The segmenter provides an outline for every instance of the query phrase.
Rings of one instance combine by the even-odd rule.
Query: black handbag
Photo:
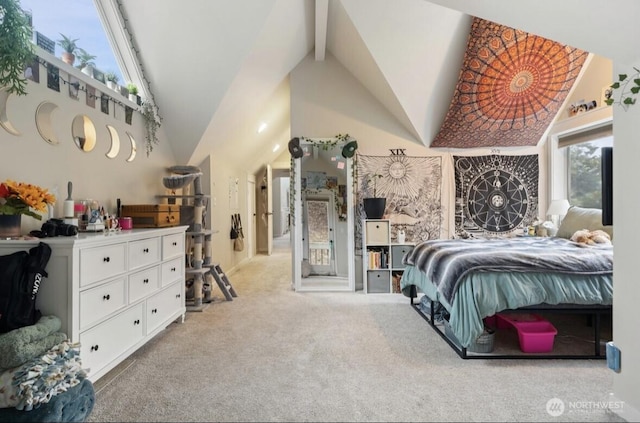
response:
[[[231,220],[231,226],[230,235],[230,239],[233,240],[237,239],[239,235],[238,230],[236,226],[235,215],[232,215]]]

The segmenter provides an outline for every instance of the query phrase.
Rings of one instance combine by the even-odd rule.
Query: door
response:
[[[255,186],[255,177],[252,175],[248,175],[247,186],[247,219],[245,235],[245,241],[247,248],[248,258],[255,256],[256,234],[255,226],[256,216]]]
[[[268,255],[272,255],[273,243],[273,211],[272,188],[272,169],[270,165],[267,165],[260,174],[260,186],[257,195],[257,230],[259,234],[259,250]]]

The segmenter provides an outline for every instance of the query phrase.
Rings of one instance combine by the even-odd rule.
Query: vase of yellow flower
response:
[[[11,237],[17,237],[21,235],[20,231],[21,219],[22,215],[27,215],[41,221],[42,216],[36,212],[43,212],[47,211],[47,205],[55,203],[55,196],[46,189],[30,184],[7,180],[0,184],[0,237],[4,238]]]

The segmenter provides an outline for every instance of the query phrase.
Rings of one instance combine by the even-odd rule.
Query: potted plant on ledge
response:
[[[363,205],[365,213],[368,219],[381,219],[384,215],[386,204],[386,197],[377,197],[377,180],[383,177],[383,175],[378,173],[374,173],[367,176],[364,182],[368,185],[373,182],[373,197],[367,197],[363,198]]]
[[[73,66],[76,58],[75,54],[78,48],[76,43],[79,39],[72,39],[68,37],[63,34],[59,34],[62,36],[62,40],[57,40],[57,44],[63,49],[61,56],[62,61],[72,66]]]
[[[130,82],[127,84],[128,96],[129,100],[137,104],[138,104],[138,89],[135,83]]]
[[[81,70],[81,72],[93,78],[93,71],[96,64],[92,61],[96,59],[96,56],[90,54],[82,48],[78,48],[77,51],[78,52],[77,57],[80,63],[76,67]]]
[[[107,87],[111,89],[119,92],[119,88],[118,84],[119,78],[115,72],[111,71],[105,74],[106,82]]]

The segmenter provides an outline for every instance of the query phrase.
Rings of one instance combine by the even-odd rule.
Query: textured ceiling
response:
[[[567,96],[578,76],[587,56],[587,52],[531,34],[475,17],[472,24],[462,69],[446,119],[431,146],[461,148],[536,146]]]

